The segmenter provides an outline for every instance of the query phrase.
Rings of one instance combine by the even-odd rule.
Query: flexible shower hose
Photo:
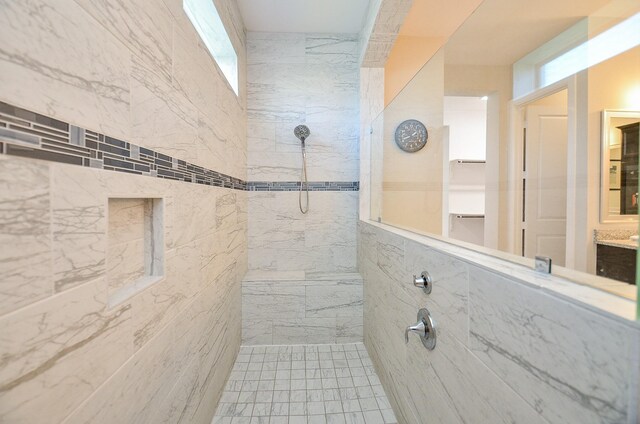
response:
[[[306,214],[309,209],[309,198],[307,174],[306,165],[306,154],[304,144],[302,146],[302,163],[301,182],[299,192],[299,206],[301,213]],[[303,209],[302,199],[303,185],[305,190],[306,200],[306,205]]]

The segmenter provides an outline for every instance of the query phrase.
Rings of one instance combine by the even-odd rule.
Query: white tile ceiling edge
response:
[[[345,33],[352,34],[359,33],[363,26],[370,0],[237,0],[247,31],[258,32],[333,33]]]

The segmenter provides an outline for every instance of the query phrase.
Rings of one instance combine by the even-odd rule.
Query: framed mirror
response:
[[[603,110],[602,114],[601,159],[601,166],[600,215],[602,223],[626,221],[633,222],[638,220],[638,203],[639,199],[638,176],[639,150],[638,131],[640,127],[640,111]]]

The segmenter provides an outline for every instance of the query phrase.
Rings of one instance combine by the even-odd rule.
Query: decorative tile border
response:
[[[0,153],[4,154],[121,172],[199,184],[222,187],[246,191],[299,191],[300,182],[249,182],[212,170],[133,144],[102,134],[4,103],[0,101]],[[309,191],[359,191],[359,182],[309,182]]]
[[[298,191],[301,186],[301,182],[291,181],[286,182],[248,182],[248,191]],[[307,184],[309,191],[359,191],[359,182],[355,182],[310,182]]]
[[[134,174],[241,190],[246,190],[246,182],[237,178],[198,166],[124,141],[82,128],[48,117],[0,102],[0,146],[2,153],[12,155],[45,160],[107,170],[117,171]]]

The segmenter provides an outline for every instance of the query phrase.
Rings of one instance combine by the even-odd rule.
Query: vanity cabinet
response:
[[[599,244],[597,246],[596,269],[597,275],[628,283],[635,284],[636,272],[636,249]]]
[[[617,127],[622,131],[622,143],[621,168],[620,213],[624,215],[638,214],[638,174],[639,152],[639,136],[640,122]]]

